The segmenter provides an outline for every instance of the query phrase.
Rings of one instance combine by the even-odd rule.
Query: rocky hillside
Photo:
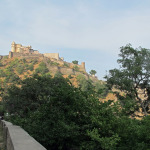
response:
[[[34,58],[28,57],[30,58],[24,58],[20,57],[16,58],[9,58],[6,56],[0,60],[0,78],[1,86],[6,87],[13,83],[18,83],[19,81],[28,77],[30,77],[34,74],[47,74],[53,76],[57,76],[61,75],[66,78],[69,78],[73,85],[77,87],[79,87],[80,86],[82,90],[87,90],[85,89],[91,84],[95,86],[97,91],[101,91],[105,86],[104,82],[99,80],[94,76],[89,75],[89,74],[80,68],[77,64],[69,63],[68,63],[64,61],[57,61],[57,60],[44,57]]]
[[[20,58],[22,57],[14,58],[9,58],[6,56],[0,60],[0,81],[1,85],[0,88],[3,87],[4,89],[11,85],[12,83],[19,84],[20,80],[30,77],[34,74],[44,75],[45,74],[53,76],[63,76],[64,78],[68,78],[75,87],[80,87],[82,91],[87,91],[87,90],[91,85],[95,87],[95,91],[99,94],[100,100],[104,102],[105,101],[112,100],[117,101],[117,97],[112,93],[108,93],[108,90],[105,85],[105,82],[97,79],[96,77],[90,75],[86,72],[82,70],[78,67],[78,65],[65,62],[61,62],[54,59],[44,58],[46,57],[32,58]],[[140,111],[136,111],[135,114],[137,115],[133,118],[135,118],[139,119],[143,117],[143,115]]]

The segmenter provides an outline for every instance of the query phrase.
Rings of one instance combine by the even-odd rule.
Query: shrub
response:
[[[5,72],[1,69],[0,70],[0,77],[5,77],[6,76]]]
[[[36,68],[35,73],[39,73],[44,74],[48,72],[49,72],[49,71],[45,63],[43,62],[40,63],[38,68]]]
[[[66,63],[64,63],[65,68],[66,67],[68,67],[70,66]]]
[[[15,58],[14,60],[10,62],[10,66],[12,67],[16,67],[19,63],[20,62],[18,58]]]
[[[59,63],[55,62],[51,62],[51,64],[55,66],[59,66]]]
[[[79,71],[79,67],[75,65],[74,68],[75,71]]]
[[[33,71],[34,67],[33,64],[30,64],[27,68],[27,70]]]
[[[62,75],[58,70],[55,74],[55,77],[62,77]]]
[[[24,66],[23,65],[19,65],[18,67],[17,65],[16,71],[20,74],[22,74],[24,71]]]
[[[78,62],[79,61],[75,60],[71,62],[74,64],[78,64]]]
[[[12,66],[8,66],[6,69],[6,73],[8,71],[9,72],[13,72],[13,67]]]
[[[68,78],[71,79],[73,78],[72,75],[69,75]]]
[[[9,77],[9,81],[10,83],[13,82],[15,83],[19,81],[20,80],[19,76],[18,76],[15,74],[13,74],[13,75]]]
[[[38,63],[38,62],[35,58],[33,61],[32,59],[32,63],[33,65]]]
[[[24,57],[21,61],[25,64],[27,62],[25,58]]]
[[[20,80],[19,76],[15,75],[17,74],[11,73],[7,75],[4,81],[7,83],[11,83],[14,82],[15,83],[19,81]]]

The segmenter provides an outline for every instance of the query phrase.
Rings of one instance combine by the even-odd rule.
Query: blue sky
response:
[[[42,53],[52,53],[59,52],[61,57],[64,57],[66,61],[79,60],[79,62],[85,61],[87,72],[93,69],[97,71],[97,76],[102,80],[107,71],[118,66],[116,62],[120,49],[120,47],[130,43],[135,47],[141,46],[146,48],[150,48],[150,1],[148,0],[0,0],[0,55],[6,55],[10,51],[12,40],[23,45],[31,45],[33,49],[39,50]]]

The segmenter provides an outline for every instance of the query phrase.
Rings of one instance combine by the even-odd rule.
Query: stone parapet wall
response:
[[[4,141],[6,149],[7,150],[46,150],[46,148],[45,148],[32,137],[24,130],[20,127],[12,124],[12,123],[2,120],[0,123],[2,127],[3,131]]]
[[[38,57],[36,58],[43,57],[43,54],[39,54],[29,53],[24,54],[26,53],[11,52],[9,52],[9,58],[15,58],[19,57],[24,58],[33,58]]]
[[[53,58],[57,60],[59,60],[59,53],[46,53],[45,52],[44,57]]]

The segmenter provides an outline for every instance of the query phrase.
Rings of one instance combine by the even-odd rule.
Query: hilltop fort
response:
[[[46,65],[51,75],[55,75],[55,74],[59,73],[63,75],[74,75],[76,76],[81,75],[85,77],[86,79],[90,79],[95,82],[98,80],[96,76],[90,75],[86,72],[85,66],[85,62],[81,62],[81,64],[77,64],[68,62],[65,61],[64,58],[59,56],[59,53],[45,53],[43,54],[41,53],[37,50],[32,49],[32,47],[30,46],[23,46],[22,44],[18,44],[14,42],[12,42],[11,46],[11,50],[9,51],[9,55],[7,55],[8,59],[10,59],[10,61],[16,58],[23,59],[31,59],[29,60],[33,59],[38,61],[39,62],[44,62]],[[0,56],[0,59],[2,59],[6,56]],[[36,69],[35,67],[34,69]]]
[[[9,53],[9,58],[21,56],[24,57],[22,56],[26,57],[25,56],[31,57],[29,56],[33,57],[37,57],[35,56],[39,57],[43,56],[46,57],[53,58],[57,60],[62,60],[64,59],[59,57],[59,53],[50,53],[40,54],[38,50],[31,49],[33,48],[30,46],[22,46],[21,44],[17,44],[14,42],[12,42],[11,47],[11,51]]]
[[[48,58],[53,60],[54,61],[58,62],[59,64],[66,63],[68,62],[65,62],[63,57],[60,58],[59,55],[59,53],[48,53],[42,54],[38,52],[40,51],[32,49],[32,47],[30,46],[22,46],[21,44],[17,44],[14,42],[12,42],[11,47],[11,51],[9,53],[9,58],[17,57],[26,58],[46,58],[44,59]],[[80,70],[85,72],[85,62],[82,62],[81,65],[76,65],[78,66]],[[70,66],[72,63],[67,64]]]

